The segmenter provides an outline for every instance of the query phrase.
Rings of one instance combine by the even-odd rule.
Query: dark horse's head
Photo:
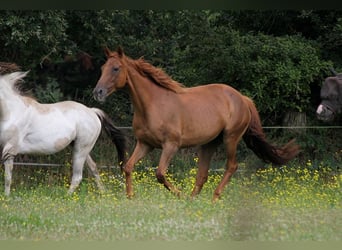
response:
[[[342,107],[342,73],[335,73],[335,76],[326,78],[322,86],[320,95],[321,97],[321,102],[316,111],[317,118],[323,121],[331,121],[335,118],[336,114],[341,113]]]
[[[104,102],[107,96],[108,96],[116,90],[124,87],[127,81],[127,67],[124,58],[124,53],[121,47],[118,48],[117,51],[112,52],[106,47],[104,52],[107,58],[106,63],[101,67],[102,73],[100,78],[98,81],[96,86],[93,91],[93,96],[97,101]]]

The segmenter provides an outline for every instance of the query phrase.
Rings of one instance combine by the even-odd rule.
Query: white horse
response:
[[[5,168],[5,194],[9,196],[11,182],[14,157],[18,154],[52,154],[62,150],[73,142],[73,152],[72,165],[73,171],[71,183],[68,193],[73,193],[81,181],[85,161],[95,178],[97,185],[100,190],[104,189],[95,163],[89,154],[95,144],[103,126],[105,131],[108,133],[117,149],[119,161],[123,162],[125,157],[126,147],[126,137],[112,122],[102,110],[94,108],[89,108],[79,103],[72,101],[67,101],[50,104],[42,104],[38,102],[33,98],[22,95],[15,84],[20,81],[26,76],[27,72],[15,72],[10,74],[0,75],[0,144],[3,148],[2,154],[2,158]]]

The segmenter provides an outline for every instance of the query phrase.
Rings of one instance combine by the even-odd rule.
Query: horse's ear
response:
[[[107,58],[109,58],[112,52],[111,51],[106,45],[104,48],[104,52]]]
[[[120,58],[124,55],[124,52],[122,47],[120,45],[117,49],[117,52]]]

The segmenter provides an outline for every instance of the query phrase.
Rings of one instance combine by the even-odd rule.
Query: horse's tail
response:
[[[102,127],[104,129],[115,145],[117,150],[119,162],[120,167],[122,168],[124,163],[126,162],[126,156],[128,141],[126,134],[121,131],[123,130],[121,130],[114,125],[113,121],[109,118],[107,114],[101,110],[96,108],[93,108],[93,109],[101,121]]]
[[[251,113],[251,120],[248,128],[243,136],[243,138],[248,148],[250,148],[259,158],[268,163],[273,163],[277,165],[281,165],[286,163],[290,160],[294,158],[300,151],[299,145],[295,144],[295,139],[290,140],[287,144],[281,147],[276,146],[272,145],[266,141],[266,137],[263,131],[260,118],[257,110],[252,100],[247,97],[244,97],[245,101],[248,105]]]

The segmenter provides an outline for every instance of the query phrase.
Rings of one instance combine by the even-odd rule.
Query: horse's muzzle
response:
[[[327,122],[332,121],[334,118],[335,114],[333,110],[327,106],[320,104],[317,109],[316,112],[316,117],[320,120]]]
[[[95,87],[93,91],[93,96],[96,101],[101,102],[105,102],[105,100],[107,96],[107,90],[105,88],[99,87]]]

